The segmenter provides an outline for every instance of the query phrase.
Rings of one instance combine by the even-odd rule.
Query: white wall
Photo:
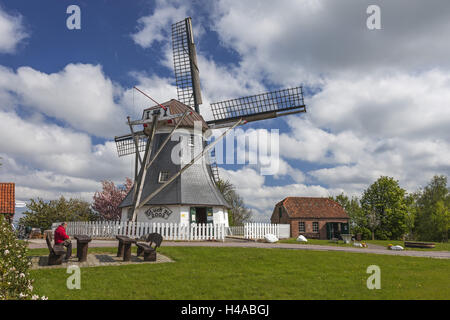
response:
[[[142,208],[138,209],[137,217],[137,221],[139,222],[160,223],[180,223],[180,207],[178,206],[172,206],[169,205],[165,206],[143,206]],[[156,218],[149,218],[145,213],[149,208],[153,208],[154,207],[163,207],[167,208],[173,212],[170,215],[167,219],[158,217]]]
[[[138,209],[136,222],[162,223],[180,223],[180,206],[172,206],[169,205],[165,206],[145,206],[139,209]],[[151,207],[165,207],[171,210],[172,212],[170,215],[167,219],[158,217],[156,218],[150,218],[144,213]],[[122,212],[121,221],[127,221],[128,219],[128,208],[122,208]]]
[[[150,207],[149,206],[145,206],[138,210],[137,219],[138,222],[161,223],[177,223],[184,224],[188,225],[190,221],[189,212],[190,214],[190,206],[172,206],[168,205],[166,206],[162,206],[172,210],[172,212],[168,219],[161,218],[157,218],[149,219],[145,213]],[[228,214],[226,208],[222,207],[213,207],[213,224],[225,224],[226,227],[228,227]],[[127,221],[128,208],[122,208],[122,212],[121,221]]]

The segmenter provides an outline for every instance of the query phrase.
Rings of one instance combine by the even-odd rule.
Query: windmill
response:
[[[160,104],[139,89],[135,88],[154,102],[155,106],[145,109],[141,119],[132,121],[128,118],[129,134],[115,137],[119,157],[135,154],[135,174],[133,187],[120,206],[122,210],[122,220],[164,222],[189,223],[223,223],[228,225],[227,209],[228,205],[218,190],[215,183],[218,178],[217,166],[206,159],[209,151],[214,158],[214,145],[234,128],[247,122],[258,121],[298,113],[306,112],[301,86],[293,88],[278,90],[240,98],[217,102],[211,104],[213,120],[205,121],[200,114],[200,106],[202,102],[199,73],[191,18],[187,18],[172,25],[172,41],[174,68],[178,100],[173,99],[167,102]],[[189,142],[184,146],[190,156],[184,164],[175,164],[172,157],[174,148],[179,144],[171,139],[177,134]],[[207,144],[205,135],[209,129],[226,128],[225,132],[212,143]],[[195,135],[194,125],[201,128],[202,135]],[[134,130],[138,126],[142,130]]]

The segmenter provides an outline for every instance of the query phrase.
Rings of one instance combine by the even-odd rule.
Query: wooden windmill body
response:
[[[167,102],[145,109],[141,119],[132,121],[128,118],[128,123],[131,133],[115,138],[119,156],[135,154],[135,177],[134,186],[121,204],[123,221],[128,220],[146,222],[170,222],[182,224],[197,223],[211,223],[228,225],[228,213],[229,206],[217,188],[216,184],[218,177],[217,167],[210,163],[210,153],[216,143],[235,127],[251,121],[257,121],[295,113],[306,112],[303,97],[302,87],[274,91],[252,96],[219,102],[211,104],[214,120],[205,121],[199,112],[199,105],[202,103],[198,67],[190,17],[172,25],[172,38],[175,74],[177,88],[178,100],[173,99]],[[207,143],[207,135],[212,129],[227,128],[225,132],[212,143]]]

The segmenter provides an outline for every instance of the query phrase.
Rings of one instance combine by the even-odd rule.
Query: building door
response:
[[[327,235],[327,239],[338,238],[339,238],[340,233],[339,230],[339,225],[338,223],[328,222],[327,224],[326,222]]]
[[[200,224],[213,223],[213,211],[211,207],[191,207],[190,210],[190,222]]]
[[[207,212],[205,207],[196,207],[196,223],[200,224],[204,224],[207,223]]]
[[[330,223],[326,223],[327,237],[327,238],[329,241],[332,237],[332,224]]]

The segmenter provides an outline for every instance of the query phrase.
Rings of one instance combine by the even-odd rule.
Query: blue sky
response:
[[[170,25],[190,15],[193,20],[203,96],[202,114],[208,119],[209,103],[301,84],[305,86],[308,113],[250,124],[242,128],[264,131],[278,129],[280,133],[280,169],[275,176],[262,176],[257,168],[247,165],[226,165],[221,168],[220,174],[234,183],[247,204],[253,209],[257,220],[267,219],[275,203],[287,196],[327,196],[344,192],[357,196],[380,175],[394,176],[407,191],[413,191],[427,183],[435,173],[448,175],[450,168],[450,152],[449,137],[450,115],[448,106],[450,87],[449,61],[450,47],[445,36],[450,30],[450,5],[444,1],[363,1],[347,0],[339,2],[329,0],[273,1],[246,2],[229,0],[167,1],[124,1],[0,0],[0,154],[3,164],[0,170],[0,181],[16,182],[17,198],[24,201],[38,196],[48,200],[62,195],[90,200],[104,178],[120,183],[133,174],[131,160],[117,157],[112,137],[128,132],[124,122],[128,114],[135,119],[150,102],[132,91],[135,84],[162,102],[176,97],[171,57]],[[81,7],[81,30],[68,30],[66,8],[73,3]],[[381,12],[381,30],[370,30],[367,26],[367,6],[377,4]]]

